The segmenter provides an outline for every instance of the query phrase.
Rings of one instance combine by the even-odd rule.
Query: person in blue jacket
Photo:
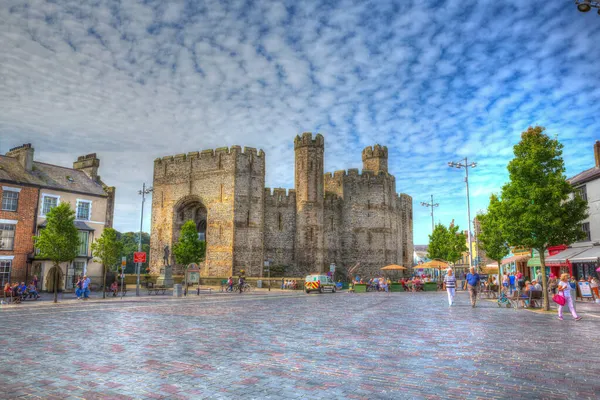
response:
[[[471,304],[473,308],[476,306],[477,294],[480,282],[480,275],[475,272],[475,268],[471,266],[469,273],[466,278],[467,281]]]

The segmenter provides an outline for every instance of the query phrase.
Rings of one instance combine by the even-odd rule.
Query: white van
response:
[[[332,278],[326,275],[316,274],[312,274],[307,276],[306,275],[304,287],[307,294],[313,291],[318,291],[319,293],[323,293],[327,291],[332,293],[336,293],[336,285]]]

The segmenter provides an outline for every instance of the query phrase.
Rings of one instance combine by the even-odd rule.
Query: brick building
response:
[[[22,281],[29,280],[37,274],[41,290],[53,290],[53,274],[51,262],[35,254],[33,238],[45,225],[47,212],[60,202],[68,202],[76,213],[76,225],[80,233],[81,249],[79,256],[72,262],[60,266],[58,288],[63,289],[72,289],[73,278],[78,274],[86,272],[95,283],[100,283],[102,274],[101,265],[94,262],[91,256],[91,242],[101,235],[105,226],[112,226],[115,189],[104,184],[98,175],[99,161],[95,154],[80,157],[73,164],[73,168],[70,168],[34,161],[34,150],[29,143],[12,149],[4,156],[0,156],[0,177],[2,205],[0,212],[0,281]]]
[[[295,138],[295,190],[265,188],[265,153],[252,148],[235,146],[160,158],[154,162],[154,190],[152,203],[151,270],[157,274],[162,266],[164,246],[172,247],[178,238],[181,227],[188,220],[195,220],[199,235],[207,241],[206,261],[201,268],[201,276],[228,276],[244,269],[249,276],[262,276],[264,260],[271,260],[272,264],[285,267],[286,275],[300,276],[307,273],[327,270],[330,263],[349,268],[360,262],[358,273],[364,276],[373,276],[380,273],[379,268],[389,264],[401,264],[410,267],[413,261],[412,198],[405,194],[396,194],[395,179],[388,171],[388,149],[383,146],[366,147],[362,152],[363,168],[362,175],[357,169],[324,173],[324,137],[305,133]]]

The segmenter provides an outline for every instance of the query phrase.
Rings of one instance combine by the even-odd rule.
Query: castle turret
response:
[[[296,207],[297,216],[296,221],[296,262],[300,271],[305,273],[316,272],[322,272],[324,267],[323,250],[323,240],[324,186],[323,180],[324,172],[324,137],[318,133],[313,139],[312,133],[306,132],[301,136],[297,136],[294,141],[295,155],[295,173]]]
[[[377,143],[376,145],[367,147],[362,151],[363,169],[366,170],[370,170],[375,172],[382,171],[388,173],[388,150],[386,146],[381,146]]]

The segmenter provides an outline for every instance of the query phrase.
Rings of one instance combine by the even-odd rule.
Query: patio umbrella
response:
[[[392,264],[384,267],[380,269],[382,270],[385,271],[395,271],[400,270],[404,270],[408,269],[404,267],[399,265]]]

